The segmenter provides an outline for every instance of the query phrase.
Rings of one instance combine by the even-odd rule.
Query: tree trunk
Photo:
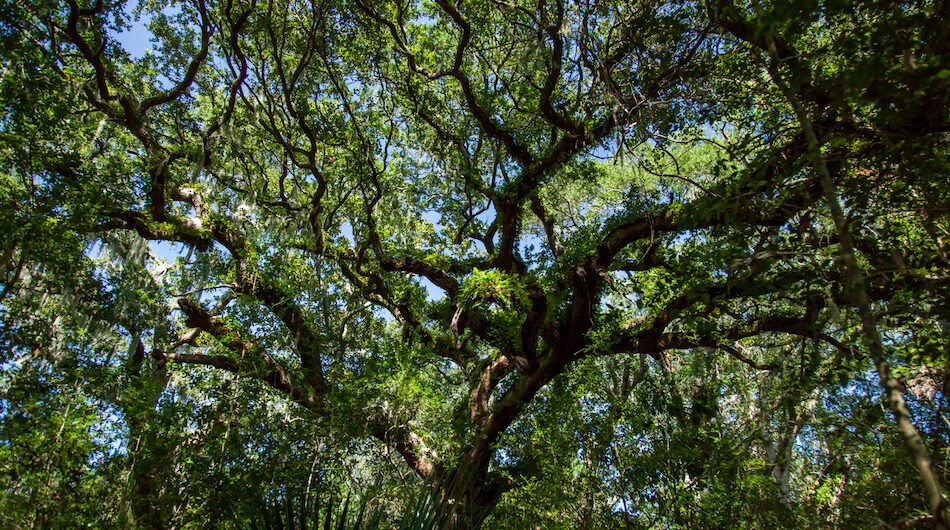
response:
[[[492,512],[504,493],[511,488],[505,480],[488,472],[489,454],[466,454],[452,471],[444,475],[437,484],[437,491],[439,528],[453,529],[458,528],[473,529],[480,528],[486,519]]]
[[[166,527],[164,520],[166,515],[162,507],[161,496],[162,475],[168,472],[167,456],[157,436],[155,410],[168,376],[163,365],[154,370],[150,369],[144,346],[139,338],[139,334],[135,332],[132,337],[132,344],[127,365],[127,371],[130,378],[130,391],[123,403],[123,410],[129,429],[128,454],[131,460],[130,487],[129,497],[135,526],[147,529],[161,529]]]

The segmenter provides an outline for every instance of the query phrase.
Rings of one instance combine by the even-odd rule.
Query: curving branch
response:
[[[188,298],[181,298],[178,302],[178,307],[186,317],[186,325],[211,335],[217,342],[241,358],[241,363],[229,357],[199,354],[165,353],[164,357],[168,360],[182,363],[207,365],[237,374],[249,376],[263,381],[275,389],[287,394],[297,403],[314,410],[319,404],[318,395],[295,379],[292,373],[278,360],[264,350],[249,336],[209,312],[197,302]]]
[[[194,81],[198,72],[208,55],[211,37],[213,30],[206,6],[205,0],[197,0],[196,5],[200,19],[201,35],[201,42],[199,51],[192,59],[182,79],[171,89],[163,93],[142,100],[139,111],[143,115],[151,108],[166,104],[179,98],[187,91]]]

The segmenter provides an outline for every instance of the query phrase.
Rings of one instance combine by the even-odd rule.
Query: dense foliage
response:
[[[944,0],[706,1],[339,0],[0,1],[0,43],[0,527],[228,527],[253,517],[253,503],[352,496],[396,522],[424,485],[439,496],[444,518],[495,528],[670,528],[943,526],[950,429],[945,411],[950,383],[950,5]]]

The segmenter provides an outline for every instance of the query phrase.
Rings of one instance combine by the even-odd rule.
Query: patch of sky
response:
[[[636,517],[642,515],[641,511],[634,508],[637,504],[631,498],[628,504],[628,498],[624,496],[615,501],[611,508],[613,513],[623,513],[628,514],[633,517]]]
[[[426,290],[426,297],[428,301],[434,301],[443,298],[447,295],[446,291],[437,286],[428,279],[424,277],[418,277],[419,284]]]
[[[421,15],[412,20],[414,23],[423,26],[435,26],[439,21],[431,16],[425,15]]]
[[[339,226],[340,234],[348,241],[351,246],[355,246],[355,239],[352,226],[350,222],[344,219]]]
[[[149,16],[143,16],[139,14],[127,4],[125,7],[125,14],[130,22],[129,28],[112,36],[130,55],[134,59],[140,59],[144,57],[149,53],[153,51],[153,40],[154,36],[147,26],[148,22],[151,20]]]
[[[497,218],[497,213],[493,204],[490,200],[486,206],[484,210],[480,211],[475,217],[477,219],[481,221],[486,224],[490,224],[493,220]]]
[[[129,55],[134,60],[140,60],[151,54],[157,53],[156,47],[160,44],[154,33],[149,27],[154,20],[152,13],[144,12],[140,4],[136,9],[127,3],[124,8],[126,18],[129,22],[129,26],[123,31],[110,35]],[[169,4],[161,9],[161,15],[171,18],[181,15],[182,9],[177,5]],[[178,81],[178,79],[170,79],[164,75],[158,75],[157,80],[160,89],[165,90],[171,89]],[[223,58],[212,53],[209,59],[219,68],[226,69],[228,65]],[[196,27],[196,32],[200,36],[200,29],[197,22],[193,21]]]
[[[96,238],[90,241],[87,245],[86,250],[84,254],[90,259],[94,259],[98,257],[104,249],[104,245],[101,239]]]
[[[188,246],[182,243],[163,241],[149,241],[148,247],[150,256],[154,258],[159,258],[168,263],[174,262],[179,257],[187,256]]]
[[[517,463],[516,460],[509,450],[500,447],[495,450],[494,460],[502,467],[509,467]]]
[[[124,418],[117,408],[108,404],[100,402],[96,404],[98,420],[88,430],[93,443],[100,447],[107,447],[108,450],[91,452],[88,457],[88,464],[92,467],[96,467],[115,456],[125,455],[127,451],[127,434],[125,430]]]
[[[528,232],[522,233],[517,242],[517,252],[523,256],[529,256],[539,253],[544,253],[547,244],[545,239],[542,239],[538,234]]]

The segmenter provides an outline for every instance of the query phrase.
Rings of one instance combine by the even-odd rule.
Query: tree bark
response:
[[[482,452],[466,454],[452,471],[444,476],[439,484],[441,505],[439,509],[439,518],[443,528],[481,528],[485,520],[492,512],[504,493],[511,488],[507,481],[488,472],[488,464],[491,456]]]

